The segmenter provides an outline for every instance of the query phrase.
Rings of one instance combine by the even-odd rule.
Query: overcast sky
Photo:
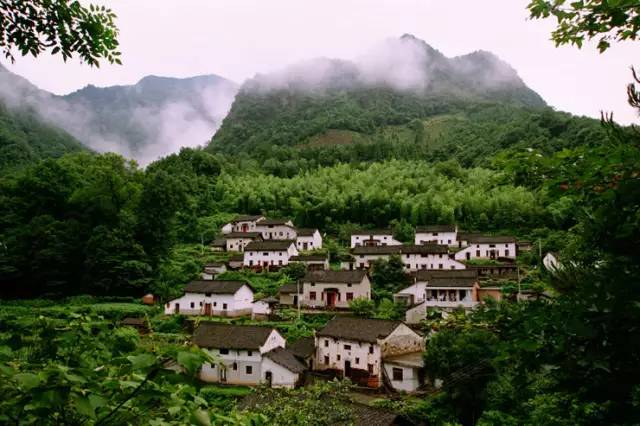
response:
[[[102,66],[99,70],[74,62],[64,64],[60,58],[46,55],[37,59],[18,57],[11,69],[44,89],[63,95],[89,84],[100,86],[134,83],[147,74],[182,77],[212,73],[240,82],[258,72],[267,72],[301,60],[320,56],[350,59],[357,57],[381,40],[411,32],[449,57],[481,49],[491,51],[512,65],[527,84],[555,108],[577,114],[598,117],[600,110],[614,111],[616,118],[623,123],[640,122],[626,102],[625,88],[630,79],[630,65],[640,66],[637,53],[640,43],[629,42],[617,45],[600,55],[593,46],[556,48],[549,38],[554,21],[527,21],[526,0],[460,0],[455,2],[430,0],[166,0],[114,0],[94,2],[109,5],[118,16],[124,66]]]

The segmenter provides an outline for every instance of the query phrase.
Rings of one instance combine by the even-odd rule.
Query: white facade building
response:
[[[243,252],[246,245],[253,241],[262,241],[262,234],[258,232],[233,232],[225,235],[226,243],[226,251]]]
[[[267,268],[272,267],[281,267],[288,264],[292,256],[298,256],[299,253],[297,249],[294,241],[276,240],[268,241],[254,241],[245,246],[243,261],[243,266],[256,268],[263,267]]]
[[[431,225],[433,226],[417,227],[415,233],[415,244],[418,245],[428,243],[433,243],[441,245],[452,246],[457,245],[457,225]]]
[[[388,358],[392,363],[394,358],[403,355],[416,354],[421,357],[424,347],[424,338],[400,321],[394,321],[347,317],[334,317],[324,328],[317,332],[315,337],[316,353],[314,359],[314,370],[333,370],[363,385],[376,388],[381,386],[383,382],[383,375],[387,375],[387,370],[385,366]],[[411,372],[401,377],[387,377],[396,390],[414,391],[421,385],[414,379],[421,376],[421,367],[416,366]]]
[[[223,225],[222,230],[223,234],[227,234],[233,232],[254,232],[256,227],[256,223],[260,220],[265,219],[263,215],[243,215],[235,218],[230,223]]]
[[[203,280],[205,281],[191,281],[185,288],[185,294],[181,297],[167,302],[164,309],[165,314],[201,315],[233,317],[247,315],[251,315],[254,291],[246,281]]]
[[[455,254],[455,260],[487,259],[510,258],[515,259],[517,255],[516,250],[516,240],[514,237],[492,236],[468,236],[466,242],[467,246]]]
[[[352,234],[350,240],[350,247],[352,248],[360,246],[395,246],[403,244],[395,239],[394,239],[392,230],[368,230],[357,232]]]
[[[330,265],[328,255],[299,255],[297,256],[292,256],[289,261],[292,263],[301,263],[305,265],[308,270],[326,270],[330,269]]]
[[[205,350],[219,361],[212,363],[206,363],[201,367],[200,378],[208,382],[224,383],[240,385],[254,385],[265,384],[275,387],[292,388],[298,383],[306,367],[291,353],[285,349],[286,343],[285,339],[274,329],[266,327],[212,323],[202,322],[194,332],[193,341],[196,345]]]
[[[347,271],[341,271],[323,270],[321,271],[310,271],[300,280],[301,290],[300,304],[304,306],[315,308],[349,308],[349,302],[358,298],[371,299],[371,284],[366,272],[361,270]]]
[[[291,220],[281,219],[269,219],[263,218],[256,222],[255,231],[261,233],[264,240],[296,240],[297,236],[297,232]]]
[[[355,267],[361,269],[365,269],[370,267],[373,261],[383,258],[387,259],[392,255],[399,255],[407,271],[442,269],[464,269],[465,265],[455,260],[448,252],[448,247],[434,244],[424,244],[420,245],[380,246],[358,246],[351,250],[355,261]]]
[[[322,248],[323,240],[321,235],[318,229],[298,228],[297,231],[296,244],[299,251],[315,250]]]

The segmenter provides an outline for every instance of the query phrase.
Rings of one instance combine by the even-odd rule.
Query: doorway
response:
[[[204,315],[209,316],[211,316],[212,312],[211,307],[211,303],[205,303],[204,308]]]
[[[177,315],[180,311],[180,307],[179,303],[176,303],[174,306],[174,310]]]
[[[344,371],[345,377],[350,377],[351,375],[351,363],[349,360],[345,360],[344,367]]]
[[[334,307],[336,304],[337,296],[337,292],[333,291],[327,291],[326,294],[326,303],[328,307]]]
[[[308,244],[307,242],[303,242],[303,250],[306,250],[304,251],[308,250]]]
[[[222,365],[221,364],[220,371],[220,381],[224,383],[225,382],[227,381],[227,374],[226,367]]]
[[[271,371],[266,371],[265,374],[265,380],[268,387],[270,387],[272,386],[273,376]]]

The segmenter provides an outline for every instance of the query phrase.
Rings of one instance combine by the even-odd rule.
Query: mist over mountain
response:
[[[152,76],[143,77],[136,85],[115,86],[101,88],[91,85],[64,96],[57,96],[38,88],[25,79],[1,67],[0,72],[0,100],[11,110],[29,110],[45,122],[63,129],[92,150],[100,152],[112,151],[134,159],[144,165],[160,157],[176,151],[181,147],[203,145],[217,129],[229,109],[237,90],[237,84],[216,75],[198,76],[184,79]]]
[[[547,104],[538,94],[526,85],[511,66],[490,52],[479,51],[449,59],[439,51],[411,35],[405,35],[399,38],[386,40],[353,61],[320,58],[296,64],[270,74],[259,74],[242,85],[229,114],[214,137],[209,149],[220,149],[231,152],[257,145],[296,145],[308,143],[313,137],[329,130],[345,130],[369,134],[384,126],[405,124],[413,120],[454,112],[479,104],[506,105],[513,107],[544,108]]]

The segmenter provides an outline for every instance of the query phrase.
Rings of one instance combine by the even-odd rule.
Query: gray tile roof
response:
[[[448,248],[449,247],[435,244],[424,244],[420,245],[405,245],[371,246],[358,246],[352,249],[352,253],[355,255],[380,255],[403,254],[448,254]]]
[[[305,359],[312,355],[315,351],[315,339],[312,337],[303,337],[288,345],[287,349],[299,358]]]
[[[238,255],[232,255],[229,259],[230,262],[234,261],[237,262],[243,262],[244,258],[245,257],[241,254],[236,254]]]
[[[289,223],[292,223],[290,219],[274,219],[266,218],[260,221],[259,220],[258,225],[283,225],[290,226]]]
[[[429,288],[439,287],[456,288],[472,288],[477,281],[477,278],[453,277],[433,277],[427,281],[426,287]]]
[[[198,281],[193,281],[186,285],[185,289],[185,293],[202,293],[225,294],[235,294],[241,287],[246,286],[253,290],[250,284],[245,281],[236,281],[214,280],[196,280]]]
[[[282,294],[286,294],[297,293],[297,284],[295,283],[290,283],[282,285],[278,290],[278,293]]]
[[[477,235],[473,235],[468,237],[467,241],[471,243],[481,244],[482,243],[486,244],[501,243],[515,243],[516,241],[515,237],[511,236],[495,236]]]
[[[372,343],[376,343],[378,339],[384,339],[403,323],[399,321],[360,318],[339,316],[341,317],[335,317],[331,320],[320,330],[316,334],[319,336],[334,337],[334,338]]]
[[[245,246],[245,252],[250,251],[286,251],[294,242],[290,240],[268,240],[264,241],[253,241]]]
[[[226,245],[226,239],[222,238],[220,239],[216,239],[211,242],[210,246],[215,247],[225,247]]]
[[[203,321],[196,329],[193,336],[193,341],[198,347],[219,349],[221,348],[239,350],[237,349],[256,350],[265,343],[270,334],[274,329],[269,327],[265,327],[246,325],[236,325],[215,323],[207,321]]]
[[[250,238],[261,238],[262,234],[259,232],[232,232],[225,235],[226,239],[234,238],[233,239],[245,238],[249,239]]]
[[[391,236],[393,235],[393,231],[388,229],[374,229],[372,230],[361,230],[353,232],[352,233],[351,235],[356,235],[360,236],[365,235],[365,236],[370,235],[386,235]]]
[[[337,271],[329,270],[324,270],[320,271],[308,271],[301,280],[303,282],[327,283],[344,284],[360,284],[367,274],[365,270],[341,270]]]
[[[235,223],[249,221],[255,221],[263,217],[262,215],[241,215],[234,218],[231,222],[231,223]]]
[[[300,236],[313,236],[317,230],[319,233],[318,229],[314,228],[297,228],[297,235]]]
[[[307,369],[307,367],[297,359],[293,353],[288,350],[284,348],[278,347],[264,354],[264,356],[279,365],[294,373],[301,373]]]
[[[416,281],[427,281],[433,278],[467,278],[478,279],[478,273],[476,269],[460,269],[446,270],[418,270],[416,273]]]
[[[355,255],[383,255],[400,254],[400,245],[391,246],[387,245],[388,246],[358,246],[352,249],[352,253]]]
[[[415,232],[418,233],[451,232],[455,232],[456,230],[456,225],[428,225],[430,226],[425,226],[417,227]]]
[[[307,262],[312,261],[320,261],[324,262],[328,259],[328,255],[301,255],[297,256],[293,256],[288,260],[293,261]]]

